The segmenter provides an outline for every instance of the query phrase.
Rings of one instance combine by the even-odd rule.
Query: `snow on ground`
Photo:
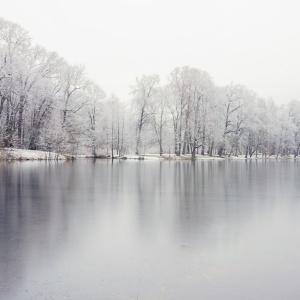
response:
[[[58,154],[53,152],[49,152],[34,150],[17,149],[13,148],[1,148],[0,151],[0,160],[65,160],[68,158],[64,155]]]
[[[162,158],[160,158],[158,154],[158,156],[154,155],[125,155],[121,158],[125,159],[138,160],[159,160]]]
[[[278,156],[267,156],[267,157],[260,155],[245,158],[245,155],[236,156],[232,156],[234,155],[224,157],[203,155],[196,155],[196,160],[223,160],[227,159],[232,160],[255,160],[276,159],[280,159],[278,160],[287,159],[294,159],[293,155],[282,157]],[[149,154],[137,155],[132,154],[128,155],[124,155],[122,158],[126,159],[141,160],[159,160],[163,159],[180,160],[188,160],[192,159],[190,154],[186,155],[177,156],[174,154],[164,154],[161,156],[158,154]]]
[[[73,157],[50,152],[41,151],[35,150],[29,150],[10,148],[0,148],[0,160],[65,160],[70,159]],[[190,160],[192,155],[185,155],[177,156],[173,153],[168,154],[166,153],[161,156],[158,154],[147,154],[139,155],[131,154],[125,155],[121,158],[125,159],[134,160],[160,160],[164,159],[179,160]],[[226,159],[235,160],[241,160],[272,159],[293,159],[295,156],[280,157],[272,156],[262,157],[262,155],[254,156],[246,158],[244,155],[236,156],[225,157],[201,155],[196,155],[196,160],[222,160]],[[77,158],[91,157],[86,155],[76,155],[76,159]],[[114,158],[120,158],[115,156]]]
[[[170,154],[162,154],[160,157],[160,154],[147,154],[137,155],[133,154],[125,155],[121,158],[125,159],[142,160],[160,160],[164,159],[164,160],[168,159],[173,160],[189,160],[191,159],[191,155],[187,155],[175,156],[177,155],[172,153]],[[197,160],[208,160],[223,159],[219,157],[214,157],[198,155],[196,157]]]
[[[294,155],[282,156],[270,155],[272,156],[264,156],[260,154],[256,157],[254,154],[251,158],[249,155],[246,159],[245,156],[245,155],[236,156],[232,156],[228,157],[228,159],[237,160],[266,160],[270,159],[272,160],[276,159],[280,160],[289,159],[295,159]],[[298,157],[295,158],[298,159]]]

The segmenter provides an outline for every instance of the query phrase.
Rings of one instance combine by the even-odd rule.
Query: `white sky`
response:
[[[158,73],[162,80],[175,68],[186,65],[208,71],[217,85],[224,85],[232,82],[244,84],[264,98],[272,97],[277,103],[283,103],[293,99],[300,99],[300,0],[123,0],[87,0],[83,1],[73,0],[0,0],[0,17],[19,24],[28,31],[34,42],[44,46],[47,50],[56,51],[70,63],[85,65],[90,79],[94,80],[109,94],[113,92],[123,100],[129,99],[129,85],[134,84],[137,75]]]

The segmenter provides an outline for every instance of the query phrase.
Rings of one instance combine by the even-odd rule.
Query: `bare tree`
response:
[[[163,149],[163,145],[164,129],[169,121],[170,117],[169,113],[167,109],[167,100],[169,96],[169,91],[167,86],[163,87],[165,88],[159,88],[154,98],[154,101],[151,102],[151,119],[150,121],[152,125],[155,134],[155,138],[159,148],[160,157],[164,152]]]
[[[88,139],[88,144],[87,142],[88,147],[91,147],[93,156],[96,157],[97,155],[96,151],[99,143],[100,134],[99,134],[101,118],[101,103],[105,97],[105,93],[98,85],[91,81],[89,81],[85,89],[85,97],[88,102],[86,106],[85,105],[85,109],[87,116],[87,124],[86,135]]]
[[[159,76],[155,74],[155,75],[146,76],[144,75],[136,79],[136,85],[131,87],[132,91],[131,92],[133,99],[132,104],[134,109],[137,116],[136,127],[136,145],[135,150],[136,154],[139,154],[140,148],[142,130],[145,124],[149,124],[150,116],[152,113],[150,109],[150,104],[157,90],[157,87],[159,83]]]

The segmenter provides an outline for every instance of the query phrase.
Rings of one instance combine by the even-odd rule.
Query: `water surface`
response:
[[[293,161],[200,161],[193,163],[189,161],[121,161],[83,160],[72,163],[58,162],[17,162],[0,164],[0,299],[166,299],[170,300],[189,299],[300,299],[300,209],[299,196],[300,164]]]

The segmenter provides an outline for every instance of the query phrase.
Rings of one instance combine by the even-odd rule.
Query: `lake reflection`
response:
[[[72,163],[18,162],[0,164],[0,299],[196,299],[300,299],[300,246],[299,163],[292,161],[200,161],[193,163],[189,161],[125,161],[83,160]]]

